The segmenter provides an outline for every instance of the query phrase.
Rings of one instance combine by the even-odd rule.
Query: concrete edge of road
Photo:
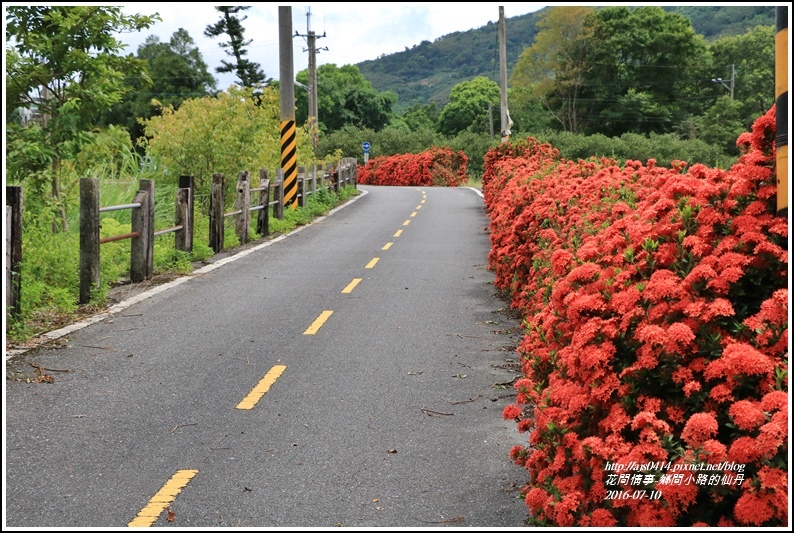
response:
[[[298,227],[290,232],[252,247],[233,254],[171,281],[160,285],[115,304],[103,312],[69,325],[40,335],[43,343],[57,339],[110,317],[124,310],[132,305],[185,282],[197,275],[205,274],[222,266],[269,246],[301,231],[308,226],[320,222],[330,216],[368,194],[366,190],[359,189],[360,194],[353,197],[344,203],[332,209],[325,215],[315,218],[308,224]],[[23,354],[40,346],[41,345],[9,350],[5,354],[6,361]],[[467,187],[476,193],[482,197],[481,191],[472,187]]]

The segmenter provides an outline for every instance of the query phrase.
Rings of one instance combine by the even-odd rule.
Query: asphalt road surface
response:
[[[465,188],[361,186],[361,196],[300,230],[204,268],[54,342],[8,359],[5,398],[5,528],[160,527],[328,528],[336,526],[370,528],[526,528],[527,509],[518,492],[528,477],[507,457],[511,446],[527,442],[500,413],[515,395],[508,383],[517,376],[514,348],[520,338],[519,321],[506,312],[506,302],[497,297],[487,263],[489,240],[483,200],[476,190]],[[53,377],[53,384],[13,378],[39,373]]]

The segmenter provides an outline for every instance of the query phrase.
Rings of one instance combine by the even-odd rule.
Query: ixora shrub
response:
[[[532,139],[501,145],[487,153],[483,189],[491,224],[492,244],[489,260],[498,287],[506,292],[525,318],[525,336],[518,349],[524,374],[516,383],[516,402],[504,408],[503,418],[516,421],[519,432],[529,432],[527,445],[512,448],[510,458],[528,470],[529,480],[523,491],[532,521],[538,525],[607,527],[734,526],[788,526],[788,228],[786,219],[776,216],[774,107],[736,141],[743,154],[731,170],[716,169],[675,161],[668,169],[629,160],[622,168],[611,160],[565,161],[552,147]]]
[[[468,181],[466,170],[468,159],[464,152],[455,152],[445,147],[434,147],[418,154],[402,154],[377,157],[370,160],[363,166],[359,165],[357,172],[357,182],[361,184],[407,186],[439,186],[456,187]]]

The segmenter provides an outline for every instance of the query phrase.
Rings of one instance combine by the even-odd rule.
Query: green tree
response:
[[[677,124],[692,114],[702,111],[702,102],[713,90],[702,81],[708,78],[709,61],[705,40],[694,31],[689,20],[677,13],[669,13],[657,6],[632,7],[605,7],[595,11],[585,19],[586,46],[591,67],[586,73],[584,89],[580,95],[589,101],[590,107],[586,133],[603,133],[609,136],[618,136],[626,132],[648,133],[652,131],[657,133],[672,132]],[[626,104],[632,108],[628,114],[624,111]]]
[[[462,131],[468,131],[476,133],[489,132],[490,126],[489,106],[497,111],[500,107],[501,90],[495,82],[483,76],[478,76],[469,81],[460,83],[452,88],[449,101],[441,111],[438,120],[438,128],[440,133],[453,136]]]
[[[696,137],[721,148],[727,154],[738,155],[739,151],[736,145],[737,138],[748,129],[741,116],[742,105],[737,100],[732,101],[728,95],[723,95],[717,101],[704,115],[697,117],[695,121],[697,130]]]
[[[351,125],[361,128],[368,128],[378,131],[388,125],[393,114],[392,109],[397,100],[397,95],[391,91],[378,92],[361,74],[356,65],[345,65],[339,68],[333,62],[317,67],[318,118],[320,131],[331,132],[341,129],[344,125]],[[306,118],[305,106],[296,110],[296,120],[305,122]],[[297,80],[307,79],[299,73]],[[299,101],[302,96],[297,96]]]
[[[114,106],[104,119],[103,123],[124,125],[129,131],[133,142],[144,133],[139,119],[147,119],[159,112],[159,108],[171,106],[177,109],[184,99],[213,94],[216,88],[216,81],[210,72],[193,40],[185,29],[181,28],[172,34],[169,42],[161,42],[158,36],[150,35],[137,51],[138,58],[146,60],[151,84],[144,78],[129,79],[129,84],[135,88],[135,92],[123,102]]]
[[[9,176],[10,180],[32,179],[34,190],[45,190],[44,181],[48,179],[54,206],[60,210],[61,229],[66,230],[66,217],[59,179],[61,161],[78,152],[81,144],[90,137],[86,134],[94,125],[98,115],[121,101],[130,89],[125,80],[132,76],[147,77],[145,62],[130,55],[120,55],[125,45],[115,37],[120,33],[145,29],[160,20],[159,16],[125,15],[119,7],[93,6],[7,6],[6,11],[6,109],[24,108],[37,111],[42,118],[37,126],[24,132],[12,127],[7,133],[7,143],[20,149],[9,150],[7,159],[8,167],[21,173]],[[14,142],[23,136],[34,146],[21,147]],[[32,166],[26,169],[26,158]]]
[[[249,52],[245,49],[253,40],[244,40],[244,29],[241,23],[248,18],[246,14],[238,18],[238,14],[251,8],[249,6],[215,6],[216,10],[222,14],[220,20],[214,24],[207,25],[204,32],[205,36],[213,38],[225,35],[229,36],[229,41],[220,43],[220,47],[224,49],[229,56],[234,58],[234,63],[222,59],[221,66],[215,69],[217,73],[229,73],[234,72],[243,87],[253,87],[259,84],[268,83],[273,80],[267,79],[259,64],[251,61],[245,57]]]
[[[427,129],[436,131],[439,114],[438,106],[434,103],[424,105],[420,104],[415,104],[408,108],[402,115],[403,121],[407,124],[411,131],[418,131]]]
[[[745,131],[749,131],[752,122],[767,111],[773,105],[775,96],[774,91],[775,38],[773,26],[758,26],[741,35],[721,38],[710,43],[709,47],[712,57],[713,68],[711,78],[721,78],[728,81],[734,75],[734,101],[740,105],[738,111],[740,120],[744,123]],[[727,93],[726,89],[719,84],[714,84],[718,95],[723,95]]]
[[[584,19],[593,13],[593,8],[584,7],[563,6],[549,8],[537,22],[538,32],[532,45],[521,52],[510,79],[515,103],[518,109],[530,111],[533,107],[533,102],[537,102],[547,110],[565,131],[578,132],[586,119],[587,105],[581,99],[585,77],[590,67],[584,30]]]

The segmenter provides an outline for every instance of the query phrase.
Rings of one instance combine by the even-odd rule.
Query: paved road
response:
[[[472,189],[361,186],[363,194],[344,207],[297,232],[218,267],[206,269],[95,323],[73,331],[54,347],[37,349],[7,361],[7,376],[41,365],[55,380],[54,384],[5,380],[5,526],[10,527],[304,527],[524,527],[527,512],[518,492],[527,475],[507,458],[511,446],[525,441],[500,414],[513,389],[499,385],[516,377],[513,348],[518,342],[517,321],[504,313],[505,302],[497,298],[486,263],[489,244],[482,198]]]

